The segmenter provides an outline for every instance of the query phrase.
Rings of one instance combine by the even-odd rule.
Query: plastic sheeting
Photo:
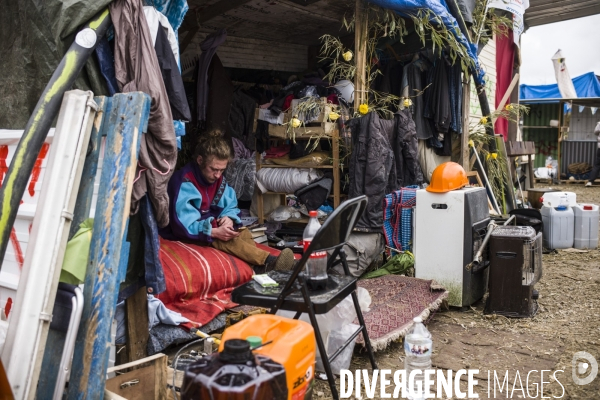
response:
[[[395,11],[399,14],[405,16],[416,15],[420,9],[430,9],[436,16],[440,18],[449,31],[453,32],[457,40],[464,45],[467,50],[469,57],[474,60],[475,68],[474,80],[477,85],[482,85],[485,83],[484,78],[485,73],[480,66],[477,56],[477,47],[473,44],[468,42],[467,38],[461,33],[456,20],[450,13],[446,4],[445,0],[370,0],[368,1],[381,7]]]
[[[541,85],[528,85],[522,84],[520,87],[520,100],[541,99],[558,99],[562,98],[557,84]],[[600,82],[594,72],[589,72],[572,79],[578,98],[593,97],[600,97]]]

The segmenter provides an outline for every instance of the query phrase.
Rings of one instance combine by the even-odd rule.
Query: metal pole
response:
[[[10,232],[16,218],[18,208],[37,157],[44,142],[53,121],[58,114],[64,93],[71,88],[81,70],[94,50],[97,42],[106,32],[111,23],[108,8],[98,14],[83,27],[66,53],[55,71],[40,98],[25,128],[24,134],[17,147],[0,191],[0,264],[3,260],[9,241]]]

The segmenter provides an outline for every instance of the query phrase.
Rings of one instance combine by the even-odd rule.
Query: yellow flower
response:
[[[486,157],[486,160],[489,160],[490,158],[490,153],[488,153]]]
[[[469,140],[469,142],[468,143],[470,147],[474,147],[474,141],[473,140]]]
[[[297,128],[301,126],[301,122],[298,118],[294,117],[293,117],[291,121],[291,124],[293,128]]]
[[[412,103],[411,99],[407,98],[405,99],[404,99],[403,103],[404,107],[409,107],[413,104]]]
[[[505,107],[505,109],[509,111],[513,110],[514,106],[511,104],[507,104]]]
[[[337,113],[332,111],[332,112],[329,113],[329,119],[334,122],[340,117],[340,114]]]
[[[491,153],[491,157],[494,159],[497,159],[498,154],[496,153]]]
[[[364,115],[368,113],[369,111],[369,107],[368,105],[363,103],[359,107],[359,112]]]
[[[349,50],[342,54],[343,59],[347,62],[351,61],[353,57],[353,53]]]
[[[480,119],[480,123],[483,125],[487,124],[488,120],[487,117],[483,116],[485,117],[483,117]]]

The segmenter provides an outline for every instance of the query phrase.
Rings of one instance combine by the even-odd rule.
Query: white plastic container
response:
[[[588,204],[579,204],[573,207],[574,217],[574,247],[578,249],[596,249],[598,246],[599,213],[600,208],[598,205]]]
[[[405,360],[404,363],[407,379],[412,370],[421,370],[421,373],[415,375],[414,389],[416,393],[408,393],[408,399],[415,400],[420,400],[425,399],[423,391],[417,392],[419,386],[416,381],[420,381],[420,387],[424,388],[424,371],[433,369],[431,359],[433,348],[432,335],[423,324],[421,317],[415,317],[413,326],[404,339]]]
[[[577,205],[576,198],[576,194],[573,192],[549,192],[544,194],[540,200],[543,201],[544,206],[553,207],[557,207],[562,204],[566,202],[566,206],[573,207]]]
[[[574,241],[574,216],[573,209],[563,204],[557,207],[549,207],[544,205],[541,210],[543,225],[543,245],[549,249],[564,249],[573,247]]]

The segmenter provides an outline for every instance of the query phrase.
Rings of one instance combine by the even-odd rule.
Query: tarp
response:
[[[460,31],[457,21],[451,14],[445,0],[369,0],[369,2],[384,8],[392,10],[403,16],[416,16],[419,10],[424,9],[429,9],[439,18],[449,31],[453,32],[457,40],[464,45],[467,50],[469,57],[475,62],[475,82],[478,86],[484,84],[484,72],[479,63],[477,56],[477,48],[474,44],[470,43]]]
[[[0,15],[0,87],[0,129],[24,129],[27,122],[44,89],[69,46],[72,42],[79,27],[90,20],[94,15],[107,7],[111,0],[50,0],[33,2],[25,0],[3,0]],[[74,85],[74,89],[92,90],[97,94],[103,94],[106,90],[104,83],[94,59],[90,59]]]
[[[520,100],[543,99],[558,99],[562,98],[557,84],[541,85],[528,85],[522,84],[520,87]],[[578,98],[591,97],[600,97],[600,82],[594,72],[589,72],[572,79]]]
[[[26,0],[1,0],[0,5],[0,74],[0,129],[24,129],[27,122],[44,89],[80,27],[87,22],[96,14],[107,7],[111,0],[48,0],[31,2]],[[100,73],[95,56],[92,56],[75,83],[73,89],[91,90],[97,95],[108,95],[106,84]],[[153,5],[161,12],[165,14],[176,32],[188,9],[187,0],[145,0],[145,5]]]

